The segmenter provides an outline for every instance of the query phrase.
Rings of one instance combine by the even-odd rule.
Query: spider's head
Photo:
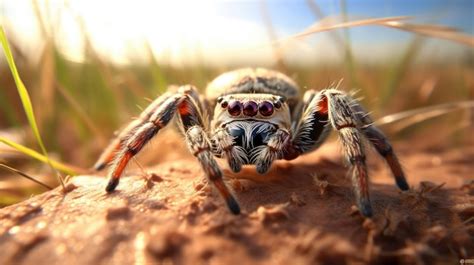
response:
[[[246,155],[248,163],[252,163],[252,157],[260,150],[262,146],[266,145],[270,136],[279,128],[290,129],[291,121],[289,108],[283,97],[269,94],[232,94],[224,96],[218,98],[216,107],[214,112],[213,127],[217,129],[218,127],[223,128],[234,138],[234,146],[238,146],[240,150],[244,151]]]
[[[274,124],[279,127],[285,128],[289,128],[291,123],[290,112],[288,105],[285,101],[285,97],[269,94],[230,94],[218,98],[214,113],[214,127],[222,126],[230,122],[237,121],[260,121]]]

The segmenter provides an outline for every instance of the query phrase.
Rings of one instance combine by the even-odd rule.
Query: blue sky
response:
[[[414,21],[420,22],[441,24],[454,27],[471,34],[474,34],[474,0],[395,0],[391,1],[385,0],[350,0],[345,2],[347,14],[358,16],[377,17],[402,16],[412,16],[416,17]],[[307,27],[315,22],[316,17],[309,7],[307,0],[267,0],[265,5],[271,16],[272,22],[277,30],[295,33]],[[224,1],[219,3],[219,11],[223,15],[238,18],[242,18],[258,23],[262,23],[261,6],[261,1]],[[341,1],[318,1],[314,0],[324,14],[328,16],[342,14]],[[393,40],[400,36],[395,29],[383,36]],[[351,31],[357,31],[357,29],[351,29]]]
[[[397,16],[416,16],[421,18],[421,21],[435,21],[447,25],[458,27],[465,31],[474,32],[473,25],[474,5],[474,1],[470,0],[402,0],[391,1],[383,0],[354,0],[350,1],[345,1],[347,14],[376,17]],[[314,22],[315,17],[311,11],[306,0],[282,0],[270,1],[266,0],[265,4],[268,8],[271,14],[273,22],[278,26],[282,26],[297,30]],[[224,1],[218,2],[219,10],[223,15],[257,21],[261,20],[261,15],[260,11],[261,1]],[[341,13],[341,1],[312,1],[317,4],[325,15],[333,15]]]

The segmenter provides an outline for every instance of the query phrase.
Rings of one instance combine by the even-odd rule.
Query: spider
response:
[[[403,170],[390,144],[382,132],[374,126],[368,114],[360,104],[349,95],[335,88],[331,88],[320,91],[308,90],[300,101],[298,87],[294,81],[282,73],[261,68],[253,69],[248,68],[231,71],[220,75],[207,86],[205,96],[200,96],[196,88],[190,85],[182,86],[175,92],[166,92],[155,100],[111,142],[93,168],[100,170],[111,164],[106,192],[114,191],[127,164],[143,147],[152,138],[176,116],[190,151],[198,160],[208,179],[224,199],[230,211],[234,214],[240,214],[240,206],[223,180],[223,174],[214,157],[225,158],[232,172],[240,172],[242,165],[255,165],[258,173],[265,174],[276,159],[292,160],[305,153],[315,150],[326,140],[331,128],[337,131],[343,147],[344,155],[351,167],[350,171],[357,205],[361,214],[367,217],[372,216],[373,212],[369,198],[367,169],[363,141],[365,137],[386,161],[392,172],[398,186],[402,190],[409,189]],[[210,122],[206,122],[207,115],[214,117]]]

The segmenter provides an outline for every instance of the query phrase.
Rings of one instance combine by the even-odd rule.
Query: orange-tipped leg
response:
[[[113,155],[114,162],[110,168],[109,181],[105,191],[110,192],[114,191],[118,184],[121,176],[131,158],[137,154],[149,140],[155,136],[161,128],[167,125],[175,113],[180,101],[186,96],[182,94],[176,94],[172,96],[166,95],[166,99],[158,98],[156,102],[162,102],[162,104],[154,108],[154,111],[150,112],[145,115],[141,115],[141,117],[149,117],[147,121],[141,123],[138,127],[136,126],[129,130],[127,137],[121,138],[122,143],[119,144],[121,150],[117,153]],[[111,157],[112,152],[106,157]],[[152,102],[152,106],[156,105]]]
[[[363,125],[362,130],[366,137],[370,141],[377,151],[386,161],[391,170],[396,182],[397,186],[402,190],[408,190],[409,188],[405,175],[397,157],[391,145],[386,137],[378,128],[373,125],[373,122],[364,108],[359,104],[353,104],[352,108],[360,121]]]

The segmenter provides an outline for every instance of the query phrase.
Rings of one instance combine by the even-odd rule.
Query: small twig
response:
[[[14,168],[8,166],[4,164],[0,163],[0,167],[1,167],[15,173],[20,175],[42,186],[50,190],[54,189],[53,188],[46,184],[28,175],[27,174],[20,171]]]

